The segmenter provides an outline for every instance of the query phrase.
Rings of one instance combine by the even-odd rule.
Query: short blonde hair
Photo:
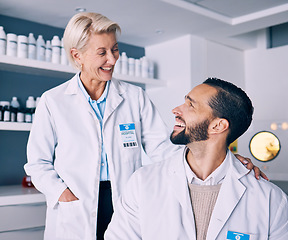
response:
[[[80,51],[85,51],[89,40],[92,34],[103,33],[114,33],[116,35],[121,33],[121,29],[119,25],[101,14],[89,12],[82,12],[73,16],[68,23],[65,30],[63,37],[63,42],[66,53],[70,63],[75,67],[81,70],[81,66],[76,62],[71,54],[71,48],[75,48]]]

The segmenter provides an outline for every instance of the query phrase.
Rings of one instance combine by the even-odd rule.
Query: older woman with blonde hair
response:
[[[141,157],[141,146],[152,161],[159,161],[178,152],[179,148],[170,142],[168,132],[165,125],[155,107],[141,88],[112,78],[113,69],[119,57],[117,34],[121,32],[119,25],[100,14],[94,13],[79,13],[71,18],[65,30],[64,37],[64,46],[71,64],[79,69],[78,73],[70,80],[44,93],[37,107],[35,118],[30,134],[27,147],[28,162],[25,166],[26,173],[31,176],[35,187],[46,196],[47,206],[46,226],[44,240],[76,239],[87,240],[102,239],[113,212],[113,208],[125,184],[134,171],[142,166]]]
[[[141,88],[112,78],[113,69],[119,57],[117,34],[121,32],[119,25],[100,14],[94,13],[79,13],[72,17],[67,26],[64,33],[64,46],[71,64],[80,70],[71,80],[44,93],[38,105],[28,142],[27,149],[28,162],[25,166],[26,173],[31,176],[35,187],[46,195],[47,209],[45,239],[76,239],[87,240],[102,239],[113,212],[113,206],[116,202],[125,184],[133,172],[142,166],[141,157],[141,146],[152,160],[161,160],[174,153],[179,149],[169,141],[169,134],[155,107]]]

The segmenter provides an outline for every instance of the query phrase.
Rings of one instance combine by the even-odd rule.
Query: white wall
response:
[[[159,88],[147,89],[147,92],[159,111],[164,120],[168,126],[168,128],[172,130],[174,123],[174,117],[171,111],[173,108],[183,103],[184,97],[192,88],[192,73],[193,71],[191,66],[192,58],[191,54],[192,50],[191,41],[193,41],[191,36],[186,36],[169,41],[159,44],[150,46],[145,49],[146,56],[150,59],[157,63],[158,78],[167,81],[167,87]]]
[[[189,35],[156,45],[150,46],[145,49],[146,55],[157,63],[158,67],[158,77],[169,82],[167,87],[152,89],[147,89],[148,94],[156,106],[171,131],[174,124],[174,117],[171,112],[172,108],[183,103],[184,97],[193,87],[202,82],[208,77],[217,77],[232,82],[245,90],[251,99],[255,108],[255,112],[253,124],[245,134],[238,140],[238,152],[242,155],[252,158],[253,163],[260,167],[268,176],[271,180],[288,180],[288,131],[284,131],[280,130],[274,131],[281,141],[282,148],[280,153],[275,160],[267,163],[260,162],[253,158],[249,150],[249,143],[252,136],[257,132],[263,130],[268,130],[273,132],[270,128],[271,121],[288,121],[288,110],[286,110],[286,103],[288,103],[288,78],[288,46],[271,49],[266,49],[265,32],[259,32],[258,49],[250,50],[245,52]]]
[[[189,35],[183,37],[159,44],[147,47],[145,50],[146,56],[157,63],[158,78],[168,81],[168,86],[164,88],[151,89],[147,89],[147,91],[152,100],[155,104],[171,130],[174,123],[174,118],[171,113],[171,109],[183,103],[185,95],[195,86],[203,82],[208,77],[216,77],[230,81],[245,89],[244,52],[226,46],[205,40],[205,39]]]
[[[167,86],[156,88],[146,89],[146,91],[156,106],[171,133],[175,122],[174,117],[171,110],[184,102],[184,97],[194,86],[203,81],[206,70],[206,42],[204,39],[188,35],[173,40],[150,46],[145,49],[145,53],[147,57],[157,63],[157,78],[167,81]],[[146,164],[152,163],[144,153],[142,155],[143,163]]]
[[[279,139],[282,147],[278,156],[272,162],[263,163],[256,160],[253,162],[262,168],[263,171],[273,180],[288,180],[288,131],[278,130],[274,131],[270,129],[270,124],[273,122],[277,122],[288,121],[288,111],[286,105],[288,102],[288,78],[288,46],[286,46],[270,49],[264,49],[263,44],[259,48],[245,52],[245,58],[246,90],[252,101],[255,109],[254,119],[251,127],[248,132],[243,135],[239,140],[239,149],[240,153],[253,158],[247,147],[252,136],[256,133],[263,130],[269,131],[275,133]]]
[[[207,42],[207,72],[208,76],[215,76],[232,82],[244,89],[252,100],[255,109],[254,118],[252,125],[244,135],[239,138],[238,143],[238,152],[244,156],[250,157],[255,165],[259,166],[268,176],[272,180],[288,180],[288,131],[278,130],[274,131],[270,129],[271,122],[279,122],[288,121],[288,110],[285,105],[288,101],[288,46],[281,47],[270,49],[266,48],[266,31],[259,31],[258,46],[256,49],[250,50],[244,52],[211,42]],[[250,152],[249,147],[250,139],[258,132],[265,130],[275,133],[279,138],[282,148],[276,159],[270,162],[263,163],[255,159]]]
[[[239,50],[216,43],[208,41],[207,44],[207,54],[208,52],[207,61],[207,77],[216,77],[221,79],[226,80],[235,84],[245,90],[245,83],[244,52]]]

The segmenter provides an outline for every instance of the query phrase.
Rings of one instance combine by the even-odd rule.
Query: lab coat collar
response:
[[[173,160],[168,168],[168,186],[171,187],[176,197],[180,203],[183,209],[183,220],[182,218],[183,223],[186,227],[185,228],[187,233],[189,237],[189,239],[196,239],[196,234],[195,223],[190,197],[188,184],[185,172],[183,158],[185,158],[186,153],[186,149],[184,149],[181,156],[181,151],[179,151],[180,155],[176,154]]]
[[[229,167],[229,162],[227,159],[227,153],[226,156],[223,162],[204,180],[198,178],[196,174],[192,171],[188,163],[186,158],[184,159],[184,163],[186,175],[188,182],[193,184],[200,185],[216,185],[222,183],[226,175],[227,171]]]
[[[69,95],[74,95],[77,97],[77,101],[75,101],[75,104],[80,104],[82,108],[85,108],[97,122],[98,120],[93,110],[79,86],[78,81],[78,77],[80,72],[79,72],[74,75],[74,76],[68,83],[68,85],[64,93],[64,94]]]
[[[210,222],[207,233],[207,239],[217,239],[217,237],[223,227],[228,220],[233,211],[242,197],[246,190],[246,187],[241,183],[240,179],[246,175],[249,171],[228,149],[227,153],[227,157],[230,163],[230,167],[223,182],[211,217]]]
[[[240,179],[248,173],[249,173],[249,170],[245,168],[239,160],[227,149],[227,155],[226,157],[229,162],[229,168],[227,172],[226,176],[223,182],[214,208],[211,218],[207,234],[207,239],[216,239],[221,230],[240,200],[247,188],[241,183]],[[180,156],[176,157],[171,163],[168,169],[168,185],[172,188],[175,195],[182,207],[184,212],[186,213],[186,217],[182,220],[188,219],[190,232],[195,234],[195,222],[189,193],[189,189],[185,171],[184,163],[184,159],[186,154],[186,148],[182,153],[182,160]],[[195,235],[188,239],[196,239]]]
[[[73,78],[69,81],[68,85],[65,91],[65,95],[66,94],[70,95],[77,94],[80,89],[78,85],[78,81],[77,78],[78,80],[77,76],[79,75],[79,72],[75,74]]]
[[[103,120],[104,126],[106,121],[120,104],[123,100],[122,94],[124,94],[127,90],[124,84],[121,84],[121,82],[117,80],[112,78],[109,88],[104,115]],[[79,75],[79,72],[75,74],[75,75],[69,82],[67,87],[65,91],[65,94],[74,95],[78,95],[82,96],[80,98],[86,102],[85,106],[86,106],[88,111],[93,115],[94,113],[91,107],[87,101],[86,101],[85,97],[81,91],[81,90],[78,85],[78,82],[77,75]]]
[[[103,120],[104,124],[104,126],[106,121],[120,104],[123,100],[123,98],[121,95],[127,91],[126,87],[123,86],[122,82],[112,78],[108,94],[106,102],[106,105]]]

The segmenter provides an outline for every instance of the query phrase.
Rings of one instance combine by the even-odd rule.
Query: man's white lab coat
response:
[[[105,240],[135,240],[139,239],[148,240],[196,240],[195,226],[188,185],[183,163],[183,155],[178,157],[174,157],[169,160],[139,169],[136,173],[133,174],[128,184],[118,202],[111,222],[106,232]],[[229,169],[221,187],[211,218],[207,234],[207,240],[222,240],[227,239],[227,231],[249,234],[249,240],[260,240],[264,239],[277,240],[288,240],[288,207],[286,194],[275,185],[262,179],[256,180],[252,172],[248,174],[248,170],[235,157],[229,150],[227,159],[230,164]]]

